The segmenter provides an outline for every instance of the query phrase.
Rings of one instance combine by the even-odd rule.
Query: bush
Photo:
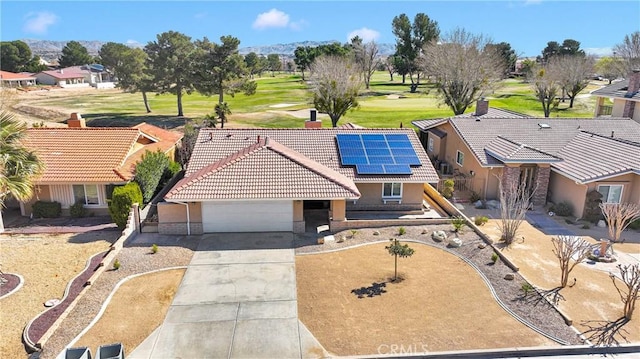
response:
[[[88,210],[84,207],[84,203],[79,201],[74,204],[74,205],[70,206],[70,214],[72,217],[79,218],[86,217],[88,214]]]
[[[32,209],[33,216],[36,218],[56,218],[60,216],[61,212],[61,203],[54,201],[55,202],[42,201],[38,201],[33,204]]]
[[[157,244],[153,244],[151,248],[151,252],[154,254],[156,254],[158,252],[158,248]]]
[[[498,254],[494,252],[493,252],[491,256],[491,262],[495,264],[499,258]]]
[[[487,216],[478,216],[480,217],[476,217],[474,221],[475,225],[480,226],[481,226],[487,223],[489,219]]]
[[[113,264],[113,268],[114,270],[118,270],[121,266],[121,265],[118,259],[115,259],[115,260]]]
[[[442,190],[442,194],[445,198],[450,199],[453,195],[455,182],[451,179],[448,179],[444,181],[444,186]]]
[[[470,195],[469,199],[471,203],[474,203],[482,199],[481,198],[478,192],[472,191]]]
[[[174,161],[170,161],[169,164],[165,170],[164,170],[162,178],[159,187],[164,187],[168,182],[173,177],[182,170],[180,163]]]
[[[562,202],[552,206],[551,211],[553,211],[556,215],[565,217],[567,216],[571,216],[573,213],[573,207],[571,203],[567,202]]]
[[[452,218],[451,222],[454,228],[454,232],[460,232],[466,224],[466,222],[464,218],[462,217],[456,216]]]
[[[640,219],[639,219],[635,221],[630,223],[628,227],[629,228],[635,230],[640,230]]]
[[[131,182],[123,186],[119,186],[114,188],[111,201],[109,204],[109,212],[113,221],[117,224],[120,229],[124,229],[126,225],[131,206],[135,203],[141,204],[143,199],[141,190],[137,183]]]
[[[523,291],[525,298],[528,294],[528,293],[533,291],[534,289],[534,288],[531,284],[527,282],[523,282],[521,286],[521,290]]]
[[[583,224],[581,228],[584,229],[590,229],[591,227],[588,223],[584,223],[586,224]]]
[[[586,196],[585,206],[583,215],[583,219],[593,223],[597,223],[601,219],[603,218],[602,212],[599,205],[602,201],[602,194],[595,190],[591,190],[593,191],[588,192]]]
[[[168,167],[170,163],[169,158],[159,150],[155,152],[146,151],[142,159],[135,167],[135,175],[134,179],[139,185],[143,195],[144,203],[148,203],[153,197],[163,177],[165,171]]]
[[[402,236],[402,235],[406,234],[406,229],[403,227],[399,227],[398,231],[398,235]]]

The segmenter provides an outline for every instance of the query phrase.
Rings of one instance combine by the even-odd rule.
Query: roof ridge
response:
[[[137,128],[131,127],[31,127],[27,129],[30,130],[44,131],[51,130],[93,130],[91,131],[99,130],[111,130],[109,131],[116,130],[138,130]]]
[[[509,156],[510,157],[514,155],[520,150],[524,148],[527,148],[535,151],[548,156],[560,159],[561,158],[557,156],[537,148],[523,143],[517,142],[514,140],[509,139],[501,135],[498,135],[497,137],[519,146],[519,148],[510,153]]]
[[[617,137],[613,137],[607,136],[593,132],[585,130],[580,130],[581,133],[589,134],[593,136],[597,136],[606,139],[615,141],[633,146],[638,147],[640,148],[640,142],[637,142]]]
[[[230,155],[215,162],[200,169],[189,176],[184,178],[177,183],[171,191],[165,196],[169,198],[175,193],[186,187],[199,181],[225,168],[226,168],[242,159],[266,147],[267,141],[266,139],[262,139],[231,154]]]
[[[355,194],[360,195],[357,189],[354,191],[355,184],[345,176],[338,172],[311,159],[308,157],[274,140],[270,140],[267,145],[268,148],[288,158],[293,161],[330,181],[343,187]]]

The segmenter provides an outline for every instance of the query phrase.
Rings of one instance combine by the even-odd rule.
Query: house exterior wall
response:
[[[37,83],[45,85],[56,85],[58,84],[58,80],[51,76],[45,73],[39,73],[35,75]]]
[[[446,149],[446,140],[448,136],[441,138],[432,133],[428,131],[425,134],[427,139],[424,147],[430,159],[435,160],[443,160]],[[429,145],[428,145],[430,138],[433,142],[433,151],[429,151]]]
[[[613,104],[613,106],[611,116],[614,117],[622,117],[623,115],[625,105],[626,101],[622,99],[616,98],[615,97]]]
[[[161,202],[157,204],[158,216],[158,233],[163,234],[185,235],[188,233],[187,228],[186,208],[184,204],[165,202]],[[201,202],[192,202],[188,204],[189,208],[189,217],[190,233],[193,235],[203,234]]]
[[[636,203],[640,204],[640,196],[638,193],[640,185],[640,175],[632,174],[628,174],[620,176],[614,177],[609,179],[588,184],[588,191],[597,190],[599,185],[621,185],[623,186],[621,202],[626,203]]]
[[[402,196],[400,200],[392,199],[383,199],[383,183],[355,183],[361,193],[361,197],[356,201],[347,201],[347,210],[418,210],[422,208],[423,183],[402,183]]]
[[[73,184],[56,184],[46,185],[36,185],[36,192],[33,198],[21,206],[22,210],[22,215],[27,216],[31,216],[33,203],[39,200],[44,201],[58,202],[61,204],[63,216],[69,215],[69,207],[75,203],[73,191]],[[89,185],[97,185],[99,205],[85,205],[85,207],[90,214],[99,215],[109,215],[106,194],[106,184],[86,184]]]
[[[586,195],[588,191],[588,185],[578,184],[574,181],[555,172],[551,172],[549,184],[549,193],[551,202],[555,204],[566,202],[571,204],[574,209],[573,215],[577,218],[581,218],[584,212],[584,208],[586,199]]]
[[[344,200],[332,200],[330,204],[330,216],[333,221],[344,221],[346,218],[346,201]]]

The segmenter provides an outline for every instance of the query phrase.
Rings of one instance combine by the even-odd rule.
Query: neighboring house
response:
[[[67,73],[75,73],[84,75],[85,82],[89,83],[93,87],[100,89],[107,88],[114,88],[115,84],[111,75],[102,65],[96,64],[92,64],[90,65],[74,66],[61,69]]]
[[[59,86],[64,88],[75,87],[88,87],[91,85],[85,79],[85,74],[76,72],[65,72],[63,68],[58,70],[53,70],[43,71],[35,74],[38,84],[55,86]]]
[[[6,71],[0,71],[0,85],[3,87],[15,88],[22,87],[32,86],[36,85],[36,78],[30,75],[14,73]]]
[[[27,216],[31,214],[31,206],[36,200],[61,202],[65,215],[71,205],[80,200],[90,212],[103,215],[108,213],[107,202],[110,198],[113,186],[127,183],[133,179],[135,167],[147,150],[154,152],[159,150],[174,160],[176,145],[183,136],[145,123],[130,128],[120,127],[85,127],[83,119],[73,113],[68,122],[69,128],[29,128],[24,145],[34,150],[45,164],[45,171],[35,182],[35,194],[31,201],[21,204],[21,214]]]
[[[437,183],[438,177],[412,129],[359,129],[354,126],[343,126],[339,128],[314,128],[318,121],[309,121],[305,129],[201,129],[184,177],[165,196],[165,202],[158,204],[159,232],[167,234],[195,234],[215,232],[305,231],[305,219],[310,208],[320,208],[331,225],[347,220],[349,211],[374,210],[423,210],[424,183]],[[387,165],[375,165],[379,160]]]
[[[627,202],[640,203],[640,124],[626,118],[534,118],[490,108],[486,113],[476,116],[472,114],[434,120],[414,121],[413,124],[419,128],[427,153],[441,172],[456,174],[454,180],[459,179],[467,184],[467,189],[475,192],[485,199],[498,199],[499,178],[505,183],[517,181],[526,185],[533,193],[533,204],[537,206],[545,205],[548,199],[554,203],[567,202],[572,203],[575,217],[582,217],[587,193],[593,190],[601,191],[605,202]]]
[[[624,117],[630,118],[640,123],[640,88],[640,70],[636,70],[629,75],[627,79],[615,83],[604,87],[591,93],[597,98],[594,116],[601,116]]]

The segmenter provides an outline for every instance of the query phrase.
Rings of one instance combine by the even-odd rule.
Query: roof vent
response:
[[[539,128],[542,129],[548,129],[552,127],[549,124],[545,123],[538,123]]]

